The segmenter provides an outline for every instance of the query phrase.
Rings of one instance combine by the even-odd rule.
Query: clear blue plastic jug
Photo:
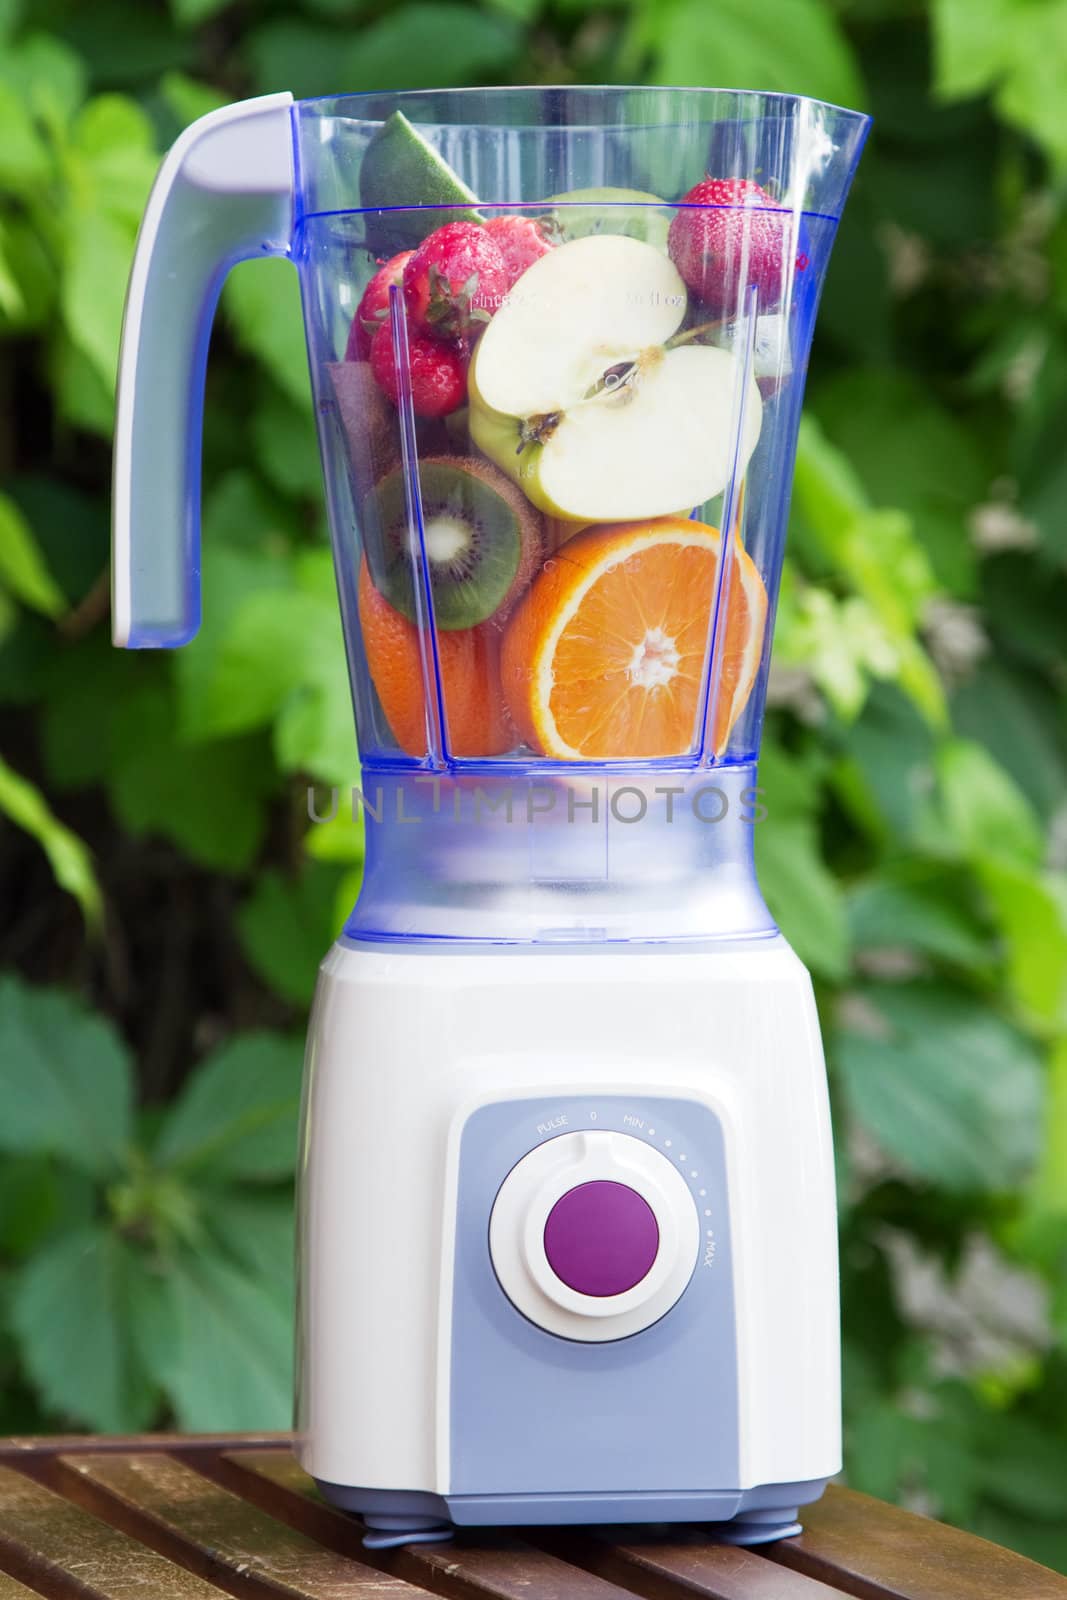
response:
[[[228,107],[191,126],[168,157],[149,203],[131,280],[123,344],[115,470],[114,621],[116,643],[136,648],[182,645],[199,622],[199,459],[204,369],[212,314],[224,273],[239,259],[286,256],[298,270],[359,750],[368,846],[364,887],[347,931],[356,938],[598,942],[730,938],[774,931],[752,872],[752,828],[761,813],[756,765],[799,413],[814,316],[838,219],[869,124],[864,116],[804,98],[733,91],[612,87],[460,90],[350,96],[295,103],[285,94]]]

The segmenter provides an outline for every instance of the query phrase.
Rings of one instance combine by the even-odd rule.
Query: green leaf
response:
[[[28,1155],[6,1154],[0,1165],[0,1249],[7,1258],[20,1259],[37,1252],[50,1235],[92,1222],[98,1208],[97,1184],[84,1174],[62,1165],[51,1155]]]
[[[895,677],[900,667],[900,654],[870,605],[858,595],[839,600],[823,588],[800,586],[787,578],[783,583],[775,626],[776,664],[807,671],[839,716],[849,721],[861,711],[871,679]]]
[[[1067,1035],[1058,1041],[1052,1053],[1048,1071],[1047,1105],[1043,1122],[1043,1136],[1041,1153],[1028,1196],[1029,1210],[1040,1221],[1051,1218],[1062,1222],[1067,1221]]]
[[[168,107],[183,128],[203,116],[227,103],[228,97],[213,86],[196,80],[179,71],[171,71],[163,75],[159,85],[161,94]]]
[[[229,275],[223,293],[222,304],[224,316],[231,326],[238,344],[259,360],[298,409],[308,415],[311,405],[307,351],[297,278],[289,263],[276,259],[240,263]]]
[[[258,741],[245,739],[218,740],[211,743],[183,744],[176,738],[171,697],[162,685],[147,683],[130,693],[114,714],[114,746],[110,770],[110,789],[114,806],[125,827],[137,834],[158,834],[173,840],[195,860],[223,872],[240,872],[252,861],[261,843],[266,826],[265,799],[275,779],[265,750]]]
[[[917,1176],[950,1191],[976,1192],[1008,1190],[1025,1176],[1037,1153],[1043,1095],[1041,1067],[1031,1044],[1021,1033],[966,995],[943,988],[911,985],[863,989],[856,996],[863,1009],[863,1027],[855,1017],[855,1003],[843,1020],[833,1053],[852,1114],[899,1163]]]
[[[1042,859],[1043,843],[1040,826],[1026,798],[1016,784],[981,744],[956,738],[942,745],[935,760],[947,827],[958,841],[961,853],[976,861],[1034,868]]]
[[[232,0],[170,0],[171,10],[179,26],[191,28],[199,25],[226,10]]]
[[[931,724],[940,727],[948,720],[943,691],[935,670],[915,637],[926,602],[937,591],[931,567],[908,516],[902,510],[869,508],[862,486],[848,463],[809,417],[801,423],[795,475],[795,494],[800,510],[836,574],[846,578],[880,621],[888,642],[897,654],[896,680]]]
[[[772,811],[756,832],[756,856],[759,881],[775,921],[802,961],[819,975],[840,979],[848,966],[848,935],[839,886],[820,856],[815,824],[799,819],[778,820]]]
[[[759,780],[768,817],[754,826],[754,841],[759,880],[772,914],[801,959],[816,972],[827,977],[841,977],[847,965],[847,930],[840,888],[821,857],[816,822],[820,791],[817,771],[812,765],[786,755],[780,748],[769,741],[760,759]]]
[[[242,905],[236,918],[245,956],[259,975],[287,1000],[302,1007],[310,1004],[320,964],[337,931],[334,912],[338,873],[332,865],[311,864],[294,880],[271,870],[261,875],[251,896]]]
[[[324,621],[323,608],[314,598],[289,589],[263,586],[238,600],[225,632],[214,650],[213,670],[197,709],[196,725],[199,738],[259,728],[272,722],[288,694],[300,685],[311,638]]]
[[[166,1283],[167,1329],[155,1340],[160,1377],[172,1403],[181,1430],[258,1431],[288,1427],[291,1411],[292,1371],[292,1309],[255,1278],[221,1258],[209,1254],[184,1252],[170,1261]]]
[[[511,62],[522,36],[515,19],[447,0],[403,5],[360,31],[358,45],[352,49],[346,61],[346,88],[351,91],[464,86],[486,80],[486,75]]]
[[[936,91],[947,99],[969,97],[985,91],[992,92],[999,115],[1033,137],[1060,168],[1067,164],[1067,111],[1060,88],[1062,64],[1067,54],[1067,3],[1063,0],[984,0],[977,8],[967,0],[933,0],[931,16],[933,26]]]
[[[41,742],[49,785],[65,790],[82,788],[105,779],[111,756],[107,708],[119,703],[124,693],[130,692],[131,656],[115,650],[103,637],[92,636],[65,650],[53,652],[50,675],[39,703]]]
[[[16,90],[34,114],[56,131],[64,129],[85,96],[87,77],[85,64],[76,51],[53,34],[39,32],[29,34],[0,52],[0,80]]]
[[[323,782],[351,783],[357,764],[352,704],[336,610],[335,605],[329,608],[330,622],[308,637],[302,683],[289,695],[280,710],[275,727],[275,752],[280,767],[286,772],[304,772]]]
[[[851,107],[862,106],[866,100],[855,59],[829,8],[818,0],[763,0],[757,9],[746,0],[666,0],[645,0],[637,24],[640,41],[652,49],[652,81],[661,84],[696,83],[803,94]]]
[[[97,96],[82,108],[71,128],[71,150],[81,157],[90,182],[95,207],[124,222],[134,231],[138,227],[158,165],[152,124],[136,102],[116,94]]]
[[[206,497],[203,512],[203,537],[209,547],[250,553],[262,565],[262,578],[271,580],[271,586],[292,580],[287,568],[282,576],[283,564],[302,534],[301,522],[290,508],[268,484],[248,470],[237,468],[228,471],[216,482]],[[312,454],[317,457],[314,431],[308,418],[303,422],[311,442]],[[250,587],[261,587],[247,568],[245,578]]]
[[[934,814],[933,799],[934,786],[933,761],[935,746],[928,724],[920,718],[911,700],[905,698],[895,685],[875,685],[860,718],[844,730],[844,756],[832,772],[832,784],[843,804],[864,832],[887,848],[892,844],[903,844],[913,849],[925,844]]]
[[[30,195],[47,182],[51,174],[51,162],[47,149],[35,129],[29,108],[13,87],[0,79],[0,187],[13,194]]]
[[[301,97],[329,94],[342,82],[347,92],[456,86],[500,80],[499,70],[509,66],[522,36],[515,19],[445,0],[432,3],[402,5],[358,30],[358,34],[312,23],[287,19],[268,22],[250,34],[247,47],[259,93],[288,88]]]
[[[1061,874],[1036,875],[1030,870],[987,860],[981,864],[980,877],[1008,950],[1008,979],[1021,1012],[1033,1026],[1057,1027],[1067,1023],[1067,879]]]
[[[230,1191],[211,1192],[206,1209],[208,1225],[213,1235],[231,1256],[272,1294],[287,1312],[293,1302],[294,1231],[294,1206],[291,1189],[283,1195]]]
[[[41,233],[23,215],[10,214],[0,219],[0,266],[7,284],[4,297],[0,304],[0,330],[34,331],[50,326],[58,288],[58,268]]]
[[[6,496],[0,494],[0,582],[23,603],[49,617],[56,617],[66,609],[65,597],[50,573],[28,523],[14,502]]]
[[[65,338],[56,342],[53,348],[51,366],[52,370],[51,381],[59,413],[63,420],[75,427],[110,441],[114,430],[115,410],[113,390],[99,369],[85,352]]]
[[[978,1470],[983,1492],[1000,1504],[1030,1515],[1049,1518],[1061,1524],[1067,1517],[1067,1458],[1060,1433],[1020,1416],[996,1414],[988,1430],[988,1447],[980,1453]]]
[[[287,495],[309,499],[318,504],[322,499],[321,471],[314,426],[305,406],[297,407],[288,396],[271,385],[264,385],[252,421],[252,436],[257,458],[264,473],[277,488]]]
[[[1060,702],[1049,684],[1036,681],[1033,675],[1011,670],[1004,659],[982,663],[972,678],[958,689],[951,702],[955,732],[983,743],[1004,770],[1011,774],[1044,820],[1054,816],[1067,789],[1067,751],[1058,737]],[[1014,649],[1032,640],[1036,631],[1032,618],[1021,618],[1010,634]],[[1043,669],[1051,677],[1058,671],[1054,660]],[[1062,635],[1062,624],[1057,617],[1056,628]],[[1044,576],[1039,569],[1035,575],[1039,580]],[[992,604],[1000,605],[999,594]]]
[[[218,691],[220,656],[240,610],[249,597],[263,590],[288,591],[292,584],[292,567],[284,555],[218,544],[220,501],[212,497],[208,505],[210,528],[206,528],[202,567],[204,602],[203,622],[195,639],[175,656],[174,664],[178,701],[178,729],[181,737],[195,743],[213,739],[221,733],[260,726],[270,717],[270,708],[262,716],[255,709],[260,700],[260,685],[247,681],[239,669],[231,673],[230,690],[235,699],[230,704]]]
[[[913,949],[973,972],[989,967],[991,959],[990,941],[973,915],[966,914],[963,886],[956,880],[927,876],[912,881],[879,875],[853,887],[847,897],[848,921],[856,950]]]
[[[108,1022],[89,1013],[60,991],[28,987],[10,976],[0,980],[0,1102],[5,1110],[0,1122],[0,1147],[24,1153],[51,1151],[90,1175],[106,1176],[123,1163],[131,1136],[132,1088],[130,1067],[125,1048]]]
[[[818,389],[814,404],[820,423],[860,476],[871,504],[894,506],[906,512],[939,580],[961,595],[971,595],[975,587],[975,561],[968,530],[968,516],[988,492],[990,465],[968,428],[934,401],[927,386],[909,373],[889,368],[850,370]]]
[[[354,815],[351,790],[335,792],[337,805],[336,814],[330,816],[331,797],[314,794],[313,801],[316,815],[328,820],[314,821],[309,813],[309,827],[304,836],[304,850],[313,860],[349,864],[363,862],[365,851],[365,829],[362,811],[357,808]]]
[[[58,1416],[103,1432],[133,1432],[147,1426],[157,1410],[158,1392],[137,1359],[128,1325],[134,1278],[144,1270],[135,1253],[116,1236],[97,1224],[72,1231],[43,1246],[17,1275],[10,1313],[24,1366],[48,1408]]]
[[[230,616],[211,645],[210,671],[198,674],[193,715],[198,738],[274,724],[275,753],[282,771],[304,771],[325,782],[350,782],[357,765],[349,686],[329,551],[309,552],[290,569],[291,588],[262,585],[242,598],[234,595]]]
[[[301,1042],[276,1034],[263,1033],[241,1036],[212,1053],[193,1073],[164,1119],[152,1159],[160,1165],[197,1171],[205,1169],[213,1176],[262,1181],[290,1176],[295,1164],[302,1053]]]
[[[41,791],[15,771],[0,756],[0,812],[36,839],[47,856],[57,883],[77,900],[88,927],[98,929],[102,919],[102,900],[89,849],[80,838],[55,817]]]
[[[105,213],[95,210],[74,212],[68,217],[66,261],[61,290],[61,303],[64,322],[71,341],[86,355],[111,396],[114,392],[126,285],[133,253],[134,229]]]

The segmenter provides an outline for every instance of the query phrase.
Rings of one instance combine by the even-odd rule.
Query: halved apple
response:
[[[668,344],[685,317],[688,293],[672,262],[647,242],[620,235],[595,235],[562,245],[532,264],[483,332],[469,374],[471,436],[478,447],[515,480],[534,504],[555,517],[588,523],[633,520],[672,513],[681,505],[700,505],[722,492],[731,471],[743,368],[730,351],[694,343]],[[759,437],[762,403],[754,380],[744,398],[739,467],[742,473]]]

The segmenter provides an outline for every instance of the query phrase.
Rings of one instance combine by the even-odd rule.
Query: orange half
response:
[[[504,691],[513,719],[529,746],[542,754],[562,760],[658,758],[691,753],[698,740],[697,724],[722,545],[720,530],[679,516],[646,522],[598,526],[573,536],[545,565],[511,619],[505,636],[501,662]],[[725,634],[717,651],[719,677],[711,732],[714,754],[721,755],[751,692],[761,661],[768,598],[758,571],[735,534],[725,594]]]

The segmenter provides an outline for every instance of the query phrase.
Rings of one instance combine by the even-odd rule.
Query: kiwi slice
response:
[[[436,623],[439,630],[467,629],[493,618],[502,620],[529,582],[543,551],[541,517],[504,474],[480,458],[447,456],[420,460],[419,469],[424,531]],[[367,561],[376,588],[410,621],[415,621],[415,565],[410,552],[402,469],[396,469],[380,481],[363,502],[363,535]]]
[[[476,209],[477,197],[400,111],[394,111],[369,141],[360,168],[360,200],[365,213],[365,235],[367,246],[377,254],[392,254],[417,247],[434,229],[455,220],[482,221]],[[408,210],[391,210],[396,207],[416,208]]]

